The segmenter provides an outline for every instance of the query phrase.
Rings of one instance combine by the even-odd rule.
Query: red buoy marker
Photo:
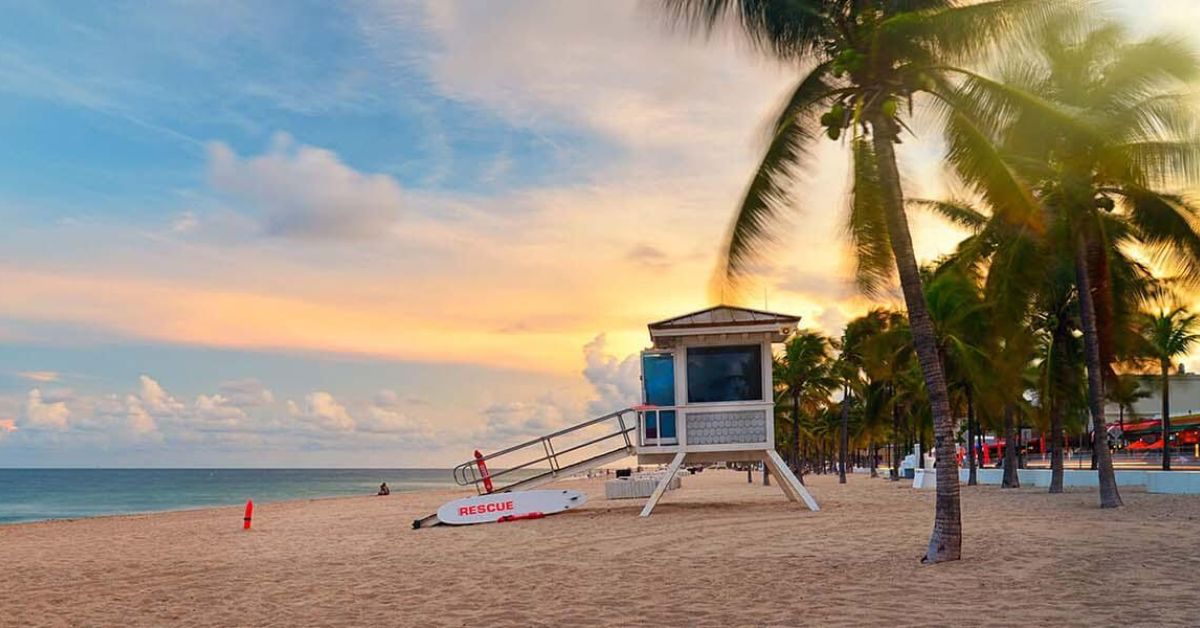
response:
[[[243,530],[249,530],[251,527],[253,513],[253,509],[254,505],[252,500],[248,500],[246,505],[244,517],[243,522]]]

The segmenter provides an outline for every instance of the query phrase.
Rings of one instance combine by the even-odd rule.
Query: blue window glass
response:
[[[687,349],[687,375],[688,403],[699,403],[741,401],[763,401],[761,344],[740,346],[696,347]]]
[[[666,407],[675,406],[674,355],[668,354],[647,353],[642,356],[644,396],[645,403],[652,405]]]
[[[658,413],[661,430],[660,437],[665,440],[677,439],[676,426],[676,412],[672,410],[670,411],[662,411]]]

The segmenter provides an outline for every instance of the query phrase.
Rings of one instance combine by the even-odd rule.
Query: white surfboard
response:
[[[443,505],[437,511],[438,520],[444,524],[459,525],[496,522],[503,520],[514,520],[549,515],[577,508],[586,502],[586,495],[576,490],[530,490],[482,495],[454,500]]]

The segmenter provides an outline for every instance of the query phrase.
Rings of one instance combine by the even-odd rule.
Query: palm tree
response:
[[[673,19],[709,33],[733,21],[753,44],[771,56],[807,69],[774,122],[772,139],[742,201],[731,229],[724,267],[727,279],[742,275],[769,236],[769,228],[789,205],[788,182],[806,163],[813,140],[822,132],[835,141],[848,132],[854,182],[850,196],[850,233],[856,250],[860,285],[871,292],[897,271],[935,424],[938,476],[934,527],[923,562],[958,560],[961,552],[961,520],[956,458],[952,447],[955,427],[933,328],[925,303],[905,210],[901,180],[894,148],[906,126],[900,104],[923,92],[945,95],[947,67],[976,55],[1017,26],[1047,21],[1066,3],[1047,3],[1040,0],[992,0],[974,3],[952,0],[662,0]]]
[[[1082,334],[1079,328],[1078,303],[1074,287],[1073,263],[1060,257],[1047,259],[1048,268],[1035,305],[1033,329],[1038,333],[1038,353],[1040,357],[1037,391],[1041,410],[1048,414],[1048,428],[1043,437],[1047,439],[1051,457],[1051,479],[1048,493],[1063,493],[1063,438],[1066,418],[1087,406],[1087,399],[1083,371],[1083,351],[1078,335]]]
[[[1169,393],[1170,373],[1175,358],[1188,352],[1193,345],[1200,339],[1200,334],[1196,333],[1200,324],[1200,316],[1190,313],[1184,307],[1177,307],[1169,311],[1162,310],[1144,315],[1142,331],[1142,335],[1148,355],[1157,361],[1161,375],[1162,418],[1161,423],[1163,449],[1162,470],[1171,471],[1170,448],[1170,397]]]
[[[847,324],[847,335],[859,340],[848,342],[842,351],[855,354],[867,383],[866,387],[876,398],[870,399],[872,411],[886,411],[890,416],[892,443],[891,449],[892,471],[889,477],[894,481],[899,479],[898,473],[900,422],[902,399],[910,398],[906,386],[912,382],[905,376],[912,369],[913,355],[912,341],[906,317],[902,313],[881,309],[875,309]],[[873,423],[883,418],[880,413],[868,415],[868,422]],[[851,327],[857,327],[857,331],[849,331]],[[864,399],[868,399],[868,393],[863,393]]]
[[[1054,249],[1072,254],[1087,368],[1088,394],[1099,471],[1101,507],[1118,507],[1122,503],[1116,485],[1103,414],[1104,378],[1113,378],[1112,365],[1117,359],[1119,335],[1115,326],[1134,300],[1115,298],[1117,283],[1130,278],[1117,275],[1112,263],[1123,247],[1134,243],[1150,251],[1187,281],[1200,282],[1200,237],[1195,228],[1200,212],[1173,189],[1200,181],[1200,150],[1195,113],[1182,86],[1200,73],[1200,61],[1180,42],[1159,37],[1129,44],[1120,26],[1108,25],[1081,32],[1073,29],[1046,29],[1033,56],[1013,60],[1002,69],[1003,82],[967,73],[956,104],[982,136],[1007,147],[1004,171],[1016,172],[1033,187],[1012,186],[1010,177],[986,190],[993,206],[1012,207],[1035,197],[1044,211],[1025,214],[1006,208],[1007,217],[1034,225],[1051,237]],[[951,160],[967,175],[981,181],[981,164],[966,157],[976,146],[952,135]]]
[[[783,354],[775,360],[774,375],[777,386],[791,402],[792,414],[791,447],[790,458],[794,469],[800,471],[801,406],[812,407],[826,401],[836,383],[831,372],[834,346],[832,340],[820,333],[809,330],[799,330],[786,341]]]
[[[975,399],[977,391],[991,374],[985,350],[989,333],[989,309],[980,290],[980,278],[975,268],[960,263],[958,258],[952,256],[926,270],[925,292],[938,343],[938,351],[946,370],[949,392],[955,408],[963,409],[967,419],[969,486],[977,483],[974,448],[969,446],[977,428],[975,420]]]
[[[995,213],[988,214],[960,200],[914,200],[912,205],[932,211],[972,234],[962,241],[946,265],[960,265],[986,276],[985,295],[989,320],[1011,323],[1028,319],[1029,331],[1037,336],[1040,373],[1037,388],[1040,416],[1044,416],[1050,435],[1051,472],[1050,493],[1062,493],[1063,447],[1061,437],[1066,419],[1076,416],[1079,398],[1086,408],[1087,395],[1079,396],[1084,351],[1077,337],[1082,336],[1073,251],[1058,246],[1064,239],[1065,226],[1047,209],[1041,224],[1017,223]],[[1104,231],[1116,245],[1107,260],[1112,306],[1106,310],[1107,327],[1115,332],[1107,343],[1115,347],[1107,352],[1118,356],[1136,353],[1137,349],[1114,341],[1136,336],[1132,307],[1159,296],[1162,291],[1147,268],[1125,249],[1134,249],[1136,231],[1122,215],[1103,215]]]
[[[1123,436],[1124,434],[1124,420],[1127,410],[1132,416],[1134,412],[1133,405],[1138,401],[1149,397],[1152,393],[1141,388],[1139,378],[1136,374],[1126,373],[1118,376],[1107,391],[1107,400],[1118,406],[1118,425]]]
[[[895,349],[895,338],[883,338],[901,327],[905,327],[904,338],[909,337],[901,314],[880,309],[875,309],[847,323],[844,329],[839,357],[835,364],[834,370],[843,387],[841,437],[839,471],[839,483],[845,483],[845,459],[849,443],[851,406],[856,396],[864,403],[857,415],[861,418],[864,433],[877,434],[880,404],[887,402],[886,387],[881,385],[886,378],[886,369],[899,356],[885,355],[880,350]],[[874,460],[874,446],[871,440],[869,448]],[[872,477],[876,475],[874,461],[871,462]]]
[[[862,443],[866,444],[869,457],[870,477],[878,477],[877,462],[877,453],[879,445],[884,442],[891,425],[892,418],[893,398],[886,382],[868,380],[863,384],[861,396],[862,401],[860,419],[856,436]]]

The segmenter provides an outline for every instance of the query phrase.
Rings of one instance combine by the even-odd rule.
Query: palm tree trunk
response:
[[[1162,380],[1162,419],[1161,423],[1163,448],[1162,470],[1167,471],[1171,471],[1171,466],[1169,438],[1170,434],[1169,381],[1169,374],[1170,364],[1165,360],[1161,362]]]
[[[1058,395],[1054,395],[1051,400],[1050,434],[1048,437],[1051,456],[1050,462],[1051,474],[1049,493],[1063,493],[1064,463],[1061,437],[1063,423],[1061,402]]]
[[[870,478],[878,478],[877,459],[877,452],[876,445],[873,435],[868,444],[868,450],[870,469]]]
[[[1108,442],[1102,403],[1104,397],[1096,313],[1087,270],[1086,242],[1081,234],[1076,237],[1075,270],[1084,339],[1088,385],[1088,405],[1092,417],[1093,437],[1093,450],[1097,463],[1101,508],[1115,508],[1123,505],[1116,483]]]
[[[797,471],[800,466],[800,412],[799,391],[792,392],[792,416],[793,420],[792,427],[792,463]]]
[[[1050,353],[1051,363],[1048,367],[1048,376],[1050,396],[1050,434],[1049,439],[1051,458],[1050,464],[1051,474],[1049,493],[1063,493],[1064,462],[1063,457],[1063,411],[1061,395],[1057,384],[1057,376],[1067,364],[1065,354],[1068,331],[1065,318],[1053,330]]]
[[[968,386],[965,391],[967,410],[967,425],[968,429],[967,444],[967,455],[969,468],[968,481],[969,486],[977,485],[977,467],[975,442],[976,422],[972,393]]]
[[[918,465],[918,468],[924,469],[925,465],[926,443],[924,426],[920,424],[917,428],[918,435],[917,438],[919,453],[917,461]]]
[[[1010,403],[1005,405],[1003,416],[1005,434],[1004,465],[1002,484],[1001,488],[1019,488],[1018,464],[1014,404]]]
[[[847,451],[849,445],[848,438],[848,428],[849,406],[850,400],[848,386],[844,391],[841,407],[840,445],[839,450],[839,484],[846,484]]]
[[[892,418],[893,420],[892,445],[891,466],[891,472],[890,481],[899,481],[899,462],[900,446],[899,442],[900,436],[899,408],[895,399],[895,389],[894,384],[889,384],[891,391]]]
[[[925,299],[903,202],[903,196],[894,148],[897,130],[894,121],[882,111],[871,112],[872,137],[891,248],[895,259],[908,314],[912,337],[925,382],[933,417],[937,472],[934,525],[927,551],[922,561],[932,563],[957,560],[961,557],[962,530],[958,466],[953,446],[955,427],[942,365],[939,359],[935,334]]]
[[[795,474],[799,483],[803,485],[805,484],[804,475],[804,466],[803,462],[807,448],[797,447],[797,457]]]

